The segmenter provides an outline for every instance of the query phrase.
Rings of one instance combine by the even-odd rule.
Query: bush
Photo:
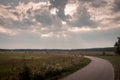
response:
[[[19,80],[31,80],[31,72],[29,68],[30,67],[24,66],[22,72],[20,72],[18,76],[19,76]]]
[[[34,74],[33,76],[33,80],[45,80],[44,76],[42,76],[42,75],[38,73],[39,74]]]

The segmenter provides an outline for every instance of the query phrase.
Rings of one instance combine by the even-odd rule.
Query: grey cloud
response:
[[[2,17],[0,17],[0,25],[4,25],[5,23]]]
[[[118,17],[116,17],[112,19],[113,23],[120,23],[120,16]]]
[[[19,0],[0,0],[0,4],[7,5],[12,4],[17,5],[19,2]]]
[[[114,3],[113,8],[114,6],[113,10],[116,12],[120,11],[120,0],[115,0]]]
[[[95,8],[104,7],[106,4],[107,3],[103,1],[105,0],[78,0],[83,3],[78,4],[80,5],[80,6],[77,11],[71,18],[71,20],[72,20],[73,17],[73,21],[71,21],[70,22],[68,16],[65,15],[64,10],[67,3],[68,5],[68,0],[50,0],[51,3],[50,8],[57,8],[58,10],[57,15],[54,15],[50,14],[50,11],[44,11],[47,9],[45,8],[34,11],[31,9],[23,13],[20,14],[16,11],[10,14],[16,15],[18,18],[21,15],[25,16],[24,15],[28,17],[28,19],[25,18],[21,21],[17,20],[19,21],[12,20],[11,18],[7,19],[3,17],[0,17],[0,26],[4,26],[2,27],[9,30],[10,28],[12,32],[13,31],[17,31],[15,30],[20,29],[23,30],[18,34],[13,37],[9,36],[8,34],[0,33],[0,44],[1,44],[0,48],[77,48],[96,47],[103,47],[113,45],[117,36],[119,36],[120,28],[104,30],[85,31],[84,33],[84,31],[76,33],[68,31],[62,27],[60,26],[64,26],[61,23],[62,20],[66,20],[67,24],[67,28],[69,24],[72,27],[76,26],[80,27],[84,27],[86,26],[92,28],[97,27],[98,25],[101,27],[103,27],[105,26],[101,24],[101,25],[93,20],[89,19],[91,18],[91,15],[89,13],[87,8],[83,7],[82,6],[87,3],[88,3],[92,4],[90,6]],[[4,6],[9,4],[14,7],[10,8],[12,7],[7,8],[8,10],[11,9],[14,11],[15,5],[16,7],[19,3],[20,2],[24,3],[32,1],[37,3],[45,0],[0,0],[0,5],[3,4]],[[62,34],[62,32],[66,32],[65,34],[69,36],[67,40],[61,37],[58,39],[54,36],[51,38],[41,38],[40,35],[49,33],[51,32],[54,34],[52,35],[57,35],[61,36]],[[45,25],[47,30],[44,30],[39,32],[40,29],[38,27],[34,29],[37,29],[39,33],[35,33],[31,32],[31,26],[35,26],[39,21],[44,27]],[[116,12],[120,11],[120,2],[119,0],[115,0],[114,6],[114,11]],[[112,26],[117,26],[118,26],[120,19],[120,17],[115,17],[117,18],[111,19],[114,21],[115,25]],[[35,23],[31,20],[36,19]],[[114,12],[114,15],[112,16],[117,16]],[[113,27],[111,26],[113,25],[108,26],[106,27]],[[52,26],[53,27],[48,27],[48,26]],[[94,14],[95,13],[91,14],[94,15]],[[32,27],[33,30],[34,27]],[[41,25],[40,28],[42,27]],[[68,19],[68,23],[67,21]]]
[[[5,27],[9,27],[11,23],[11,19],[6,19],[2,17],[0,17],[0,25]]]
[[[40,23],[44,26],[52,26],[50,25],[57,27],[55,28],[60,27],[62,26],[60,17],[59,17],[56,15],[52,15],[49,10],[44,10],[44,9],[40,11],[39,10],[35,11],[35,16],[33,17],[37,20],[36,21]]]
[[[42,10],[37,10],[33,11],[32,9],[28,9],[26,12],[27,14],[22,13],[18,13],[18,11],[14,9],[16,7],[11,7],[6,9],[7,10],[13,10],[15,11],[11,12],[12,14],[18,17],[18,20],[21,16],[19,15],[23,15],[22,19],[23,17],[23,20],[21,21],[17,20],[19,21],[14,21],[10,19],[6,19],[2,17],[0,17],[0,25],[13,29],[11,28],[15,28],[26,29],[30,28],[30,26],[34,25],[37,23],[32,21],[34,17],[36,20],[36,21],[40,23],[44,26],[47,26],[50,25],[48,26],[52,25],[52,21],[51,16],[49,11],[45,10],[44,11],[44,7]],[[23,0],[11,0],[11,3],[14,3],[15,1],[15,3],[23,1],[24,3],[25,1]],[[2,2],[4,3],[10,3],[10,0],[6,0],[4,1]],[[28,18],[27,20],[24,16],[27,16]],[[34,16],[31,16],[31,14],[34,14]],[[26,0],[26,1],[30,1],[31,0]],[[1,2],[3,1],[0,0],[0,1]],[[34,0],[37,1],[39,0]],[[48,0],[44,0],[46,1]]]
[[[65,6],[68,2],[68,0],[50,0],[50,3],[53,4],[49,7],[55,7],[59,9],[60,8],[65,8]]]
[[[34,22],[30,19],[25,19],[22,21],[14,21],[10,19],[0,18],[0,25],[10,29],[20,29],[25,30],[23,29],[28,29],[33,25],[36,23]]]
[[[58,18],[60,17],[54,16],[52,17],[53,23],[53,25],[56,27],[61,27],[62,26],[61,21],[62,20]]]
[[[44,26],[48,26],[52,25],[52,21],[51,16],[49,12],[43,11],[45,12],[43,12],[40,14],[35,15],[35,17],[36,21],[40,23]]]
[[[83,4],[86,3],[91,3],[92,6],[96,8],[103,7],[107,4],[106,0],[77,0],[79,1],[83,3]]]
[[[20,14],[17,12],[11,12],[12,14],[18,17],[19,17]]]
[[[102,7],[103,7],[108,3],[104,0],[96,0],[92,2],[92,6],[97,8]]]
[[[68,2],[68,0],[50,0],[51,5],[50,8],[50,9],[55,7],[56,8],[58,9],[57,15],[63,20],[67,19],[66,18],[64,11],[65,7]]]
[[[0,0],[0,4],[7,5],[5,6],[9,5],[13,6],[13,7],[18,5],[20,3],[18,2],[26,3],[31,2],[31,1],[36,3],[41,2],[45,2],[49,0]]]
[[[53,25],[54,27],[55,25],[55,29],[51,31],[55,31],[59,29],[57,28],[63,25],[61,23],[61,19],[59,19],[59,17],[55,15],[52,15],[49,10],[50,9],[44,9],[44,8],[40,10],[35,10],[33,11],[32,9],[28,9],[27,14],[21,13],[19,14],[16,10],[13,12],[11,12],[12,14],[18,17],[19,20],[20,16],[21,15],[29,17],[27,19],[23,17],[22,16],[23,20],[21,21],[17,20],[19,21],[17,21],[9,19],[6,19],[2,17],[0,17],[0,25],[1,25],[7,28],[14,29],[20,29],[25,30],[23,29],[28,29],[32,26],[38,24],[36,23],[41,23],[43,27],[44,26],[47,26],[45,27]],[[37,21],[34,22],[31,20],[35,19]],[[9,10],[13,10],[13,8],[9,8],[11,9],[6,9]],[[31,14],[34,14],[32,17]]]
[[[64,9],[65,9],[66,4],[70,3],[69,2],[69,0],[50,0],[50,2],[52,5],[51,4],[50,8],[54,8],[54,7],[58,9],[58,10],[57,14],[59,18],[60,17],[63,21],[68,21],[66,20],[70,18],[70,16],[69,15],[65,15]],[[97,24],[94,22],[95,21],[89,19],[90,17],[89,12],[88,14],[87,9],[85,13],[85,9],[83,13],[81,10],[82,15],[81,13],[81,16],[77,16],[80,18],[75,21],[68,22],[68,24],[69,24],[73,26],[86,26],[84,25],[89,26],[93,26]],[[97,0],[98,1],[94,0],[77,0],[84,3],[80,4],[78,5],[85,5],[83,4],[89,2],[90,2],[93,7],[97,7],[96,8],[105,6],[107,4],[105,0],[99,0],[101,1]],[[78,12],[77,14],[79,14]]]
[[[72,21],[66,21],[69,20],[69,14],[67,17],[64,12],[64,10],[67,3],[68,5],[69,0],[50,0],[51,6],[50,4],[50,8],[56,8],[58,9],[57,16],[55,16],[51,15],[50,11],[46,9],[42,8],[44,9],[40,10],[39,9],[34,11],[31,9],[28,10],[26,15],[30,18],[28,19],[22,19],[24,20],[20,22],[18,21],[12,21],[12,25],[16,26],[17,24],[17,27],[21,28],[23,25],[23,29],[25,28],[29,28],[28,26],[36,24],[36,23],[31,21],[34,17],[36,19],[37,23],[40,23],[44,26],[52,26],[50,25],[56,26],[56,28],[60,27],[62,26],[61,22],[62,20],[67,22],[68,24],[69,25],[77,27],[89,26],[90,27],[97,27],[98,23],[93,20],[90,19],[91,17],[89,13],[85,7],[84,4],[79,4],[79,6],[77,10],[77,13],[74,14],[78,16],[73,16],[77,19]],[[96,1],[94,0],[80,0],[78,1],[85,2],[91,2],[92,4],[92,6],[96,7],[100,7],[101,5],[101,8],[103,4],[105,5],[106,4],[105,0],[99,0],[101,1],[97,0]],[[17,13],[18,12],[13,12],[13,14],[19,17],[21,15]],[[31,16],[31,13],[34,13],[34,16]],[[17,1],[19,1],[17,0],[13,0],[10,2],[14,1],[12,2]],[[25,1],[29,1],[31,0],[27,0]],[[36,2],[39,0],[35,0]],[[2,24],[3,24],[2,20],[1,23]],[[22,1],[24,0],[19,0],[21,1]],[[100,3],[104,3],[102,4],[100,4]]]
[[[59,17],[55,15],[51,15],[52,24],[51,22],[50,24],[52,25],[46,24],[45,23],[46,26],[45,27],[49,28],[46,30],[40,31],[43,33],[55,32],[59,32],[62,31],[61,28],[62,24],[61,23],[61,19],[59,19]],[[44,25],[43,24],[43,26],[44,26]],[[52,26],[52,27],[51,28],[51,26]]]
[[[92,20],[90,20],[90,16],[91,17],[89,13],[88,11],[87,13],[87,9],[84,7],[82,8],[78,8],[77,16],[77,20],[73,21],[70,21],[69,24],[76,27],[81,27],[85,26],[94,27],[98,24]]]
[[[90,2],[95,0],[77,0],[79,1],[86,2]]]
[[[14,27],[22,29],[29,29],[32,25],[36,24],[35,23],[28,19],[24,19],[23,21],[12,21],[12,25],[14,25]]]
[[[7,5],[17,6],[19,3],[20,2],[24,2],[24,3],[29,1],[31,0],[0,0],[0,4]]]
[[[64,13],[64,9],[60,8],[62,9],[59,9],[58,13],[57,11],[57,15],[63,20],[66,20],[66,17]]]

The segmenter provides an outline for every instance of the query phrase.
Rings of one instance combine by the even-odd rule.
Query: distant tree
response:
[[[116,42],[114,46],[115,50],[115,53],[120,55],[120,37],[118,37],[118,41]]]

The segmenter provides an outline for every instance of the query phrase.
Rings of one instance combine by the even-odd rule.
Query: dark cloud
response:
[[[90,20],[90,16],[88,12],[87,13],[87,9],[83,10],[85,9],[79,10],[82,8],[79,7],[77,12],[79,12],[75,14],[79,15],[77,17],[78,19],[74,21],[69,21],[71,22],[67,21],[67,20],[71,17],[69,15],[65,15],[65,14],[64,10],[67,3],[68,5],[70,0],[50,0],[51,5],[50,8],[50,9],[53,8],[57,8],[58,10],[57,14],[59,18],[60,17],[63,21],[65,21],[69,22],[67,23],[73,26],[96,26],[96,23],[92,20]],[[90,2],[92,6],[97,8],[100,7],[104,7],[106,5],[106,1],[102,0],[101,1],[97,0],[98,1],[94,0],[78,0],[78,1],[83,3],[78,5],[82,6],[80,5],[84,6],[85,3]],[[80,12],[80,16],[79,14]]]
[[[60,8],[62,9],[59,9],[58,13],[57,11],[58,18],[59,16],[62,20],[66,20],[66,15],[65,17],[64,9]]]
[[[9,27],[11,22],[11,20],[1,17],[0,18],[0,25],[5,27]]]
[[[65,7],[68,2],[68,0],[50,0],[51,5],[50,8],[50,9],[53,8],[57,8],[58,10],[57,15],[63,20],[67,19],[66,18],[64,11]]]
[[[10,19],[0,18],[0,25],[6,27],[4,28],[13,29],[23,29],[21,30],[29,29],[31,26],[37,24],[31,20],[33,19],[25,19],[21,21],[17,21]]]
[[[0,4],[4,5],[8,6],[6,5],[17,6],[20,2],[24,3],[33,2],[37,3],[40,2],[45,2],[49,0],[0,0]]]
[[[5,23],[3,18],[1,16],[0,18],[0,25],[4,25]]]
[[[90,15],[86,8],[83,6],[83,8],[78,8],[77,12],[78,10],[77,15],[77,20],[73,21],[70,21],[69,24],[76,27],[81,27],[85,26],[94,27],[98,24],[89,18],[92,17]]]
[[[120,11],[120,0],[115,0],[114,3],[113,8],[114,6],[113,10],[116,12]]]
[[[106,6],[107,2],[104,0],[96,0],[91,3],[93,7],[96,7],[97,8]]]
[[[53,24],[55,27],[61,27],[62,26],[61,21],[62,20],[58,18],[60,17],[54,16],[52,16]]]
[[[0,0],[0,4],[7,5],[5,6],[9,5],[16,6],[20,3],[18,2],[25,2],[23,3],[31,1],[29,0]]]
[[[47,11],[43,11],[42,13],[35,15],[35,17],[36,21],[40,23],[44,26],[51,26],[52,24],[51,14]]]
[[[66,4],[68,3],[68,0],[50,0],[51,6],[50,5],[51,8],[54,7],[59,9],[62,8],[64,9]]]
[[[49,26],[52,24],[52,20],[51,20],[50,16],[46,15],[48,16],[42,15],[36,15],[35,17],[37,22],[42,23],[42,25],[46,26],[50,25]]]
[[[12,21],[12,25],[11,26],[22,29],[22,30],[27,29],[29,29],[32,25],[36,25],[35,24],[32,20],[26,19],[25,19],[21,21]]]
[[[77,1],[84,2],[91,2],[96,0],[79,0]]]
[[[115,23],[119,23],[120,25],[120,16],[119,17],[115,17],[114,19],[111,20]]]
[[[28,9],[25,13],[25,14],[24,13],[20,13],[20,14],[17,12],[12,12],[12,14],[18,17],[20,17],[20,15],[25,15],[28,17],[30,18],[28,19],[23,19],[23,21],[11,21],[12,23],[12,25],[16,26],[17,24],[17,27],[21,28],[21,27],[25,28],[29,28],[24,26],[28,26],[36,24],[36,23],[31,20],[34,18],[35,18],[37,23],[41,23],[44,26],[49,26],[54,25],[52,26],[60,27],[62,26],[61,21],[66,21],[68,25],[70,25],[74,27],[74,26],[77,27],[89,26],[90,27],[97,27],[98,25],[98,23],[93,20],[89,19],[91,18],[91,16],[87,10],[87,9],[84,3],[88,3],[86,2],[90,2],[92,6],[97,8],[100,7],[104,7],[106,5],[106,1],[104,0],[79,0],[77,1],[83,2],[82,4],[80,3],[76,13],[73,15],[78,15],[76,16],[72,16],[77,19],[70,21],[69,20],[71,16],[69,15],[65,15],[65,14],[64,10],[66,5],[70,3],[68,2],[71,0],[50,0],[51,5],[49,6],[50,10],[52,8],[56,8],[58,9],[57,13],[57,17],[56,15],[54,16],[51,14],[49,10],[46,10],[46,8],[41,9],[43,10],[39,9],[34,11],[32,9]],[[23,3],[33,1],[33,0],[10,0],[12,1],[6,0],[0,0],[0,2],[5,3],[14,3],[25,2]],[[41,1],[43,0],[34,0],[35,3],[36,2]],[[32,12],[34,15],[35,16],[31,16]],[[3,24],[3,22],[2,20],[0,24]],[[46,1],[48,0],[44,0]]]
[[[82,4],[87,3],[91,3],[92,6],[96,8],[103,7],[108,3],[104,0],[79,0],[77,1],[84,3]]]
[[[7,5],[12,4],[17,5],[19,2],[19,0],[0,0],[0,4]]]

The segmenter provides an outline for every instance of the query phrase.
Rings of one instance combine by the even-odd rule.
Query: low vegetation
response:
[[[120,55],[115,55],[117,56],[98,56],[101,58],[109,60],[113,65],[115,72],[115,80],[120,80]]]
[[[77,56],[65,54],[49,54],[45,53],[47,54],[31,53],[0,53],[0,80],[56,80],[75,71],[87,65],[90,61],[90,60],[78,55]]]

